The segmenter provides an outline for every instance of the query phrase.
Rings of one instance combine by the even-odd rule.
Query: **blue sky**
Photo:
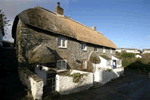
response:
[[[27,1],[20,0],[23,2],[21,2],[17,5],[15,2],[13,6],[12,3],[9,6],[11,11],[15,5],[15,3],[17,7],[16,9],[12,15],[8,13],[9,12],[4,10],[4,11],[10,20],[14,18],[15,17],[14,13],[17,14],[21,12],[23,10],[34,7],[38,4],[39,5],[43,7],[52,11],[54,11],[55,5],[56,7],[56,2],[60,1],[60,6],[65,9],[64,10],[64,15],[69,16],[70,14],[70,18],[83,24],[89,27],[95,26],[97,27],[97,31],[102,32],[102,34],[115,43],[117,47],[122,48],[138,48],[136,49],[150,48],[150,0],[31,0],[25,0]],[[9,0],[5,0],[5,5],[8,5],[10,1]],[[29,1],[28,2],[28,3],[25,2]]]

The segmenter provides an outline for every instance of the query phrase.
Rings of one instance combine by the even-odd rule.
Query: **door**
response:
[[[113,69],[117,67],[116,60],[113,60]]]

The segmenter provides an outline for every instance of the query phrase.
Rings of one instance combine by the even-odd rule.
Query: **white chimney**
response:
[[[96,26],[92,26],[92,28],[95,32],[96,30]]]

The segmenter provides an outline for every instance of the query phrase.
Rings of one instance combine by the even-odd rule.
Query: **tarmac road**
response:
[[[140,73],[136,71],[125,71],[124,76],[119,77],[119,78],[104,85],[95,89],[85,91],[68,95],[64,96],[61,97],[56,100],[99,100],[97,99],[102,100],[150,100],[150,79],[148,78],[148,74],[142,73]]]

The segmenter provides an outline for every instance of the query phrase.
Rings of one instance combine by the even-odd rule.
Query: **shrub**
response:
[[[121,56],[123,58],[135,58],[135,54],[133,53],[122,53]]]
[[[122,65],[124,67],[126,67],[132,63],[130,58],[123,58]]]
[[[110,72],[112,70],[108,68],[106,70]]]

